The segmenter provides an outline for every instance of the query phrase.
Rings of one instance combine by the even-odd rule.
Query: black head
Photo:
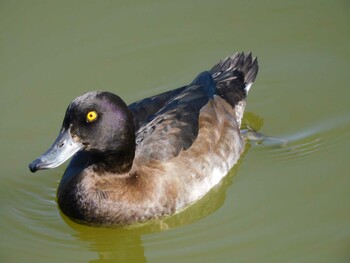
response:
[[[86,151],[98,151],[102,152],[111,151],[119,151],[124,149],[125,147],[130,148],[130,144],[134,144],[135,138],[133,119],[133,115],[123,100],[117,95],[107,92],[89,92],[75,99],[69,106],[66,112],[62,128],[70,131],[71,135],[83,144]]]
[[[122,161],[132,162],[135,150],[135,137],[133,115],[123,100],[116,95],[108,92],[89,92],[77,98],[71,103],[67,109],[60,134],[50,149],[45,153],[29,165],[31,171],[35,172],[36,170],[56,167],[65,161],[80,150],[89,151],[99,160],[108,162],[111,155]]]

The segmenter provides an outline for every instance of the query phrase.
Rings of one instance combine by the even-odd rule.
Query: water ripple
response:
[[[291,134],[278,137],[267,136],[263,134],[248,131],[247,134],[249,144],[257,147],[258,151],[263,151],[265,157],[277,160],[294,160],[306,158],[320,151],[326,150],[332,152],[341,143],[347,141],[350,135],[350,121],[349,117],[340,117],[335,119],[327,120]]]

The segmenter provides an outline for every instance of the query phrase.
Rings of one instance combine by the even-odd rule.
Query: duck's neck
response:
[[[119,174],[124,174],[129,172],[132,166],[135,154],[135,146],[128,149],[121,151],[108,151],[101,153],[97,152],[92,154],[93,163],[95,172],[103,173],[108,172],[106,173]]]

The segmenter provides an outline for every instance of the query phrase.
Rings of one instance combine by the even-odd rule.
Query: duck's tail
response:
[[[223,98],[233,106],[237,105],[241,101],[245,99],[253,82],[254,82],[258,72],[258,62],[256,57],[253,59],[251,53],[246,54],[242,53],[237,53],[219,62],[209,71],[213,78],[216,85],[217,94]]]

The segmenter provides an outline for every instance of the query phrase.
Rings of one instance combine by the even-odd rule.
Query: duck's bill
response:
[[[30,171],[34,173],[38,170],[48,169],[57,167],[63,163],[71,157],[77,152],[83,148],[83,144],[79,142],[74,141],[70,133],[69,129],[67,130],[62,130],[60,134],[51,147],[45,153],[29,164]]]

